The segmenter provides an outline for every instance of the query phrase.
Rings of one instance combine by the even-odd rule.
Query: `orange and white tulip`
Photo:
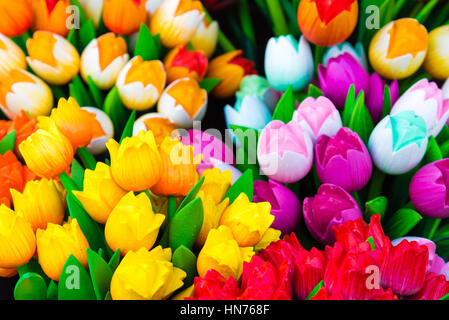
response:
[[[148,17],[148,18],[152,19],[151,18],[156,11],[160,6],[164,0],[146,0],[145,5]]]
[[[9,37],[15,37],[19,36],[27,30],[31,25],[33,21],[33,10],[29,0],[17,0],[13,1],[7,0],[0,0],[0,17],[2,17],[0,20],[0,33],[1,33]]]
[[[202,50],[205,54],[209,58],[214,54],[217,43],[219,27],[217,21],[210,21],[205,17],[199,25],[194,35],[190,41],[193,46],[196,50]]]
[[[121,70],[125,66],[129,59],[129,55],[127,52],[127,46],[125,40],[120,37],[116,37],[115,33],[107,33],[91,41],[84,50],[81,56],[81,74],[85,82],[87,82],[89,75],[93,81],[100,89],[107,90],[113,87]]]
[[[48,85],[40,79],[27,71],[20,69],[13,69],[8,74],[8,75],[0,80],[0,108],[9,119],[13,119],[21,110],[25,110],[31,118],[34,118],[41,115],[48,115],[50,112],[53,105],[53,97],[52,92]]]
[[[186,44],[191,40],[204,16],[201,2],[197,0],[165,0],[154,13],[150,20],[150,30],[152,34],[160,34],[162,44],[167,47],[171,48],[181,44]]]
[[[8,37],[1,33],[0,34],[0,78],[6,77],[11,70],[16,69],[21,69],[26,70],[27,65],[26,64],[26,60],[25,55],[21,48],[13,41]]]
[[[136,56],[128,62],[119,74],[116,85],[118,89],[122,102],[128,109],[141,111],[149,109],[155,105],[161,94],[165,86],[166,80],[166,74],[162,62],[158,60],[144,61],[141,56]]]
[[[102,154],[106,149],[106,142],[114,136],[114,129],[113,124],[111,120],[107,114],[103,111],[97,108],[93,107],[83,107],[81,108],[89,113],[89,118],[91,122],[92,132],[92,138],[90,142],[86,147],[88,151],[94,155]]]
[[[63,85],[69,82],[78,74],[80,66],[80,58],[77,50],[72,44],[63,37],[55,33],[44,31],[38,31],[33,34],[33,38],[28,39],[26,44],[29,56],[27,57],[27,61],[32,70],[41,78],[52,85]]]
[[[105,0],[103,8],[103,21],[107,28],[115,33],[122,35],[129,35],[139,30],[141,24],[146,22],[147,14],[144,0]]]
[[[201,121],[205,115],[207,107],[207,94],[206,90],[200,88],[198,82],[190,78],[184,78],[175,81],[168,86],[162,94],[158,103],[158,112],[166,116],[178,126],[184,128],[191,128],[193,124],[193,121]]]
[[[33,31],[40,30],[44,30],[53,32],[58,34],[64,37],[68,34],[69,30],[67,23],[71,14],[70,10],[67,9],[71,4],[69,0],[34,0],[30,1],[33,8],[34,16],[34,21],[32,27]]]
[[[378,31],[371,41],[369,49],[369,60],[374,70],[383,77],[389,79],[403,79],[412,75],[422,66],[428,50],[428,34],[426,28],[415,19],[411,18],[404,18],[391,22]]]
[[[136,120],[133,127],[133,136],[137,136],[140,131],[151,131],[155,138],[157,146],[158,144],[159,146],[166,137],[172,137],[172,136],[177,128],[176,124],[172,122],[169,118],[161,114],[155,112],[151,112],[143,115]]]
[[[102,16],[104,1],[105,0],[81,0],[81,3],[83,7],[85,13],[88,19],[92,19],[96,28],[99,26]]]
[[[432,30],[429,34],[429,46],[428,50],[427,55],[424,62],[424,70],[428,73],[434,78],[441,80],[445,80],[449,78],[449,25],[445,25]]]
[[[178,79],[188,77],[200,82],[203,78],[207,70],[208,64],[207,58],[203,52],[199,50],[188,50],[187,45],[179,45],[172,49],[167,55],[164,60],[164,66],[167,73],[167,82],[170,83]]]

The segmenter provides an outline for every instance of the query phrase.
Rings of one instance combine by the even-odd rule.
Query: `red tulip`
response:
[[[303,249],[296,236],[293,232],[290,236],[285,235],[283,239],[272,243],[266,248],[258,253],[263,259],[269,262],[277,268],[284,262],[287,260],[292,267],[295,261],[298,251]]]
[[[186,300],[235,300],[240,294],[240,290],[236,281],[231,277],[226,280],[221,274],[213,269],[210,269],[206,274],[204,278],[196,277],[194,281],[194,290],[192,298],[186,298]]]
[[[449,283],[444,275],[438,275],[434,273],[427,274],[425,282],[422,288],[414,295],[409,299],[416,300],[437,300],[449,293]]]
[[[302,249],[298,251],[294,265],[293,280],[295,294],[298,299],[304,300],[321,280],[323,280],[326,266],[326,257],[322,251],[312,248],[310,252],[306,250]]]

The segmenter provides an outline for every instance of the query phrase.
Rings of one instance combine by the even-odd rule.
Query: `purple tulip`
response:
[[[306,226],[313,237],[320,242],[326,245],[331,245],[336,241],[332,227],[351,220],[362,218],[362,213],[357,203],[353,197],[341,187],[331,184],[322,184],[318,190],[318,194],[314,198],[309,197],[304,199],[303,206],[303,213]]]
[[[362,89],[366,93],[369,86],[369,74],[357,60],[350,53],[345,53],[329,60],[326,67],[320,64],[318,70],[320,87],[325,96],[329,98],[335,105],[338,109],[342,109],[345,104],[348,91],[351,85],[354,84],[356,96]]]
[[[315,146],[315,163],[318,176],[321,182],[334,184],[339,186],[350,192],[354,192],[363,188],[368,182],[371,176],[372,170],[372,163],[370,155],[366,147],[358,134],[343,126],[334,137],[330,137],[324,134],[319,137]]]
[[[409,191],[411,201],[416,209],[421,213],[426,216],[434,218],[445,218],[449,217],[449,159],[444,159],[429,164],[421,168],[414,176],[411,181]]]
[[[271,206],[271,213],[276,217],[271,227],[280,230],[284,234],[289,234],[295,231],[301,217],[301,209],[300,202],[293,191],[281,184],[273,180],[269,180],[268,182],[264,181],[254,181],[254,189],[253,202],[270,202]]]
[[[377,73],[373,73],[369,79],[369,88],[365,98],[365,103],[374,123],[377,124],[381,120],[382,116],[383,107],[384,99],[384,88],[387,82],[381,78]],[[390,84],[389,88],[392,106],[398,100],[399,90],[398,82],[399,81],[395,80]]]

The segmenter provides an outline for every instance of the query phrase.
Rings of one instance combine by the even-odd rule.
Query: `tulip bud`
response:
[[[152,112],[143,115],[135,121],[133,129],[133,135],[136,136],[141,131],[152,131],[156,141],[159,146],[166,137],[171,137],[172,135],[176,131],[177,127],[172,121],[165,116],[158,113]]]
[[[271,227],[282,231],[283,234],[288,234],[296,230],[297,227],[301,218],[301,207],[300,202],[294,192],[283,185],[271,180],[267,182],[263,181],[253,181],[254,189],[253,202],[259,203],[260,202],[269,202],[271,205],[271,213],[275,218],[271,226]]]
[[[393,115],[405,110],[411,110],[418,116],[422,117],[426,123],[428,134],[436,137],[445,124],[449,117],[449,105],[443,104],[442,91],[440,90],[435,82],[430,82],[426,79],[422,79],[416,83],[405,92],[393,106],[390,114]]]
[[[343,0],[325,1],[305,0],[300,3],[298,8],[297,15],[298,24],[302,32],[307,39],[313,43],[320,46],[330,46],[338,44],[346,40],[352,33],[357,25],[358,13],[359,9],[357,0]]]
[[[80,68],[81,74],[85,82],[89,81],[87,76],[91,76],[93,81],[100,89],[107,90],[114,86],[115,83],[120,72],[128,61],[129,55],[127,52],[127,45],[123,38],[119,37],[116,37],[114,33],[107,33],[96,39],[92,40],[84,50],[81,56],[81,63]]]
[[[53,96],[49,86],[37,77],[26,71],[21,69],[13,69],[8,74],[8,75],[0,80],[0,108],[8,118],[13,119],[21,110],[25,110],[32,118],[34,118],[40,115],[48,115],[53,105]]]
[[[36,247],[36,239],[32,228],[29,222],[23,217],[18,215],[13,211],[2,204],[0,207],[0,240],[2,244],[0,247],[0,268],[6,268],[10,269],[19,267],[27,263],[34,255]]]
[[[0,78],[7,77],[10,71],[14,69],[21,69],[26,70],[27,65],[26,64],[25,55],[21,48],[13,41],[6,36],[0,33]]]
[[[147,16],[144,0],[104,0],[103,11],[103,20],[106,27],[111,31],[117,34],[124,35],[130,35],[130,34],[138,31],[142,23],[145,23]]]
[[[262,172],[270,178],[282,183],[292,183],[301,180],[310,171],[313,161],[313,143],[309,136],[299,125],[294,122],[290,122],[286,124],[278,120],[273,120],[263,129],[258,141],[257,152],[258,161]]]
[[[329,60],[326,67],[319,65],[318,70],[320,87],[326,97],[328,97],[335,105],[339,109],[343,109],[346,101],[348,91],[353,84],[354,86],[356,97],[361,90],[368,91],[369,85],[369,74],[357,60],[353,56],[348,53],[344,53],[344,54]]]
[[[62,224],[65,212],[65,190],[59,182],[55,180],[42,179],[40,180],[30,181],[26,184],[22,193],[14,189],[10,189],[14,204],[14,208],[18,215],[23,216],[31,225],[34,232],[39,228],[46,229],[48,223]]]
[[[69,19],[70,15],[70,11],[67,7],[71,5],[69,0],[32,0],[31,3],[34,13],[33,31],[43,30],[53,32],[58,34],[64,37],[68,34],[69,30],[67,23]]]
[[[111,170],[113,178],[121,188],[130,191],[141,191],[150,188],[159,181],[161,174],[162,161],[153,135],[151,131],[145,132],[141,131],[136,137],[126,137],[120,144],[111,138],[106,144],[111,157]]]
[[[33,10],[31,4],[29,0],[19,0],[12,2],[6,0],[2,0],[0,3],[0,16],[5,17],[0,22],[0,33],[1,33],[9,37],[17,37],[29,29],[33,21]]]
[[[449,181],[446,178],[446,174],[449,173],[449,159],[444,159],[439,161],[433,162],[421,168],[414,176],[410,184],[410,198],[415,208],[424,215],[433,218],[444,218],[449,217],[449,206],[446,200],[447,190]]]
[[[323,251],[313,248],[309,251],[302,249],[298,250],[294,264],[293,279],[295,294],[298,299],[303,300],[308,296],[320,281],[324,279],[324,273],[326,268],[327,260]]]
[[[50,117],[55,123],[58,128],[70,141],[74,150],[80,147],[83,147],[89,144],[92,138],[93,132],[92,124],[90,115],[86,110],[81,109],[77,102],[72,96],[67,100],[63,98],[59,100],[57,108],[52,110]]]
[[[99,25],[102,18],[102,14],[103,10],[104,0],[81,0],[81,3],[83,7],[85,13],[88,19],[92,19],[96,28],[98,28]],[[154,3],[154,0],[150,1]]]
[[[370,155],[365,145],[356,132],[351,131],[349,128],[342,127],[334,137],[323,135],[319,137],[315,146],[315,163],[318,176],[321,182],[334,184],[343,188],[349,192],[356,192],[363,188],[369,181],[372,171],[372,163]]]
[[[382,250],[381,274],[381,284],[386,287],[392,288],[395,293],[406,296],[412,295],[416,293],[421,289],[425,282],[427,266],[429,257],[429,253],[428,248],[424,245],[419,245],[416,241],[409,242],[405,239],[394,248],[388,241],[384,246]]]
[[[141,111],[149,109],[156,103],[165,87],[166,79],[166,74],[163,65],[160,60],[144,61],[141,56],[136,56],[127,63],[118,76],[116,84],[122,101],[123,103],[128,109]]]
[[[81,109],[86,111],[89,113],[89,117],[92,128],[92,138],[90,142],[86,147],[88,151],[94,155],[98,155],[102,153],[106,150],[106,142],[114,136],[114,129],[112,121],[106,113],[100,109],[93,107],[82,107]]]
[[[181,44],[187,44],[192,38],[205,15],[200,1],[194,0],[164,0],[162,3],[150,19],[150,30],[152,34],[160,34],[161,41],[164,46],[171,48]]]
[[[83,191],[73,191],[73,193],[81,202],[84,208],[93,219],[99,223],[105,224],[112,210],[126,193],[126,191],[119,187],[113,179],[111,173],[111,168],[104,163],[98,161],[95,170],[86,169],[85,171],[83,185]]]
[[[231,171],[221,171],[217,168],[214,168],[205,170],[200,177],[204,177],[204,180],[200,190],[204,192],[206,196],[211,196],[215,204],[219,204],[223,199],[229,189],[232,185],[232,175]]]
[[[198,84],[195,80],[188,78],[184,78],[175,81],[168,86],[163,92],[158,103],[158,112],[166,116],[178,126],[184,128],[188,128],[192,127],[194,121],[201,121],[205,115],[206,112],[208,99],[206,90],[200,88]]]
[[[71,219],[62,225],[63,226],[51,223],[48,224],[46,230],[38,229],[36,233],[37,245],[37,251],[40,265],[47,276],[58,282],[65,263],[71,254],[85,267],[87,267],[87,256],[86,249],[90,247],[76,219]]]
[[[172,49],[167,55],[164,60],[164,66],[167,73],[167,82],[170,83],[178,79],[188,77],[200,82],[203,78],[206,72],[208,64],[208,61],[205,55],[202,51],[189,51],[186,45],[179,45]]]
[[[55,85],[63,85],[69,82],[78,74],[80,62],[79,54],[73,45],[64,38],[54,33],[46,31],[38,31],[33,34],[33,38],[27,39],[27,48],[29,55],[27,58],[28,63],[35,73],[44,80],[49,83]]]
[[[449,43],[449,25],[444,25],[446,26],[441,26],[433,30],[429,33],[429,38],[428,51],[424,63],[424,70],[432,76],[430,77],[440,80],[444,80],[449,78],[449,54],[447,50]]]
[[[264,102],[270,111],[273,112],[276,107],[278,102],[280,98],[280,93],[271,87],[268,81],[264,78],[260,76],[256,75],[249,75],[244,77],[242,81],[240,86],[240,90],[236,94],[237,99],[242,99],[248,95],[254,95]]]
[[[299,42],[291,35],[270,38],[267,44],[265,54],[265,70],[267,79],[272,87],[279,91],[286,91],[290,85],[296,91],[304,89],[311,80],[313,75],[313,58],[311,49],[306,39],[302,35]]]
[[[371,64],[375,71],[385,78],[390,79],[403,79],[409,77],[417,71],[423,63],[428,49],[428,36],[426,28],[413,18],[404,18],[390,22],[378,31],[371,41],[369,49],[369,59]]]
[[[319,97],[315,99],[312,97],[308,97],[301,103],[293,115],[293,122],[297,123],[304,131],[308,133],[311,138],[314,145],[320,136],[325,135],[331,137],[337,134],[338,130],[342,127],[342,122],[340,114],[331,101],[325,97]]]
[[[209,58],[212,56],[215,51],[216,46],[218,37],[218,33],[219,27],[217,21],[210,21],[205,17],[199,24],[195,33],[191,39],[190,42],[196,50],[200,50],[203,51],[206,57]]]
[[[372,132],[368,142],[368,148],[373,161],[377,168],[386,173],[394,175],[406,173],[414,168],[422,159],[426,151],[428,141],[426,124],[424,119],[418,116],[412,111],[407,110],[398,113],[394,115],[385,117],[381,122],[379,122]]]
[[[369,88],[365,96],[365,103],[368,110],[375,125],[381,120],[383,112],[384,100],[385,85],[387,84],[378,74],[374,73],[369,77]],[[391,105],[394,105],[398,99],[399,91],[399,85],[397,80],[394,80],[389,86],[389,90]]]
[[[197,269],[200,277],[204,278],[208,270],[213,269],[217,271],[226,278],[233,277],[238,280],[241,276],[243,268],[243,262],[249,262],[254,253],[253,248],[251,247],[239,247],[237,242],[233,237],[232,231],[226,226],[221,226],[216,229],[210,230],[204,245],[198,256],[197,263]]]
[[[329,59],[337,57],[346,53],[348,53],[354,57],[364,68],[366,70],[368,70],[368,66],[367,59],[364,49],[363,45],[360,41],[353,47],[350,42],[345,42],[328,48],[324,54],[322,64],[326,67]]]
[[[333,245],[335,238],[332,227],[350,220],[354,220],[362,217],[362,213],[357,203],[352,196],[341,187],[331,184],[326,184],[321,185],[316,196],[305,198],[303,204],[303,214],[307,229],[316,240],[327,245]]]
[[[113,275],[111,282],[110,291],[112,299],[117,300],[156,300],[167,299],[174,291],[183,286],[183,279],[187,276],[183,270],[173,266],[171,261],[172,255],[170,248],[164,249],[159,246],[150,251],[143,248],[135,252],[130,251],[122,260]]]
[[[159,147],[159,150],[161,159],[161,175],[159,181],[151,187],[151,191],[157,195],[161,195],[186,196],[198,181],[198,175],[196,171],[196,166],[199,162],[198,157],[193,157],[193,147],[183,145],[179,140],[166,137]]]
[[[275,218],[270,212],[271,210],[271,206],[269,202],[251,203],[245,193],[241,193],[237,198],[223,213],[219,224],[228,226],[232,233],[235,239],[241,247],[255,246],[262,238],[264,234],[272,224]]]
[[[120,249],[121,254],[124,255],[130,251],[136,251],[143,247],[148,250],[152,248],[156,240],[160,227],[165,219],[164,215],[153,212],[151,202],[145,192],[135,196],[133,192],[130,192],[121,198],[108,217],[105,227],[105,239],[112,250]]]
[[[40,128],[19,145],[19,149],[28,167],[36,174],[41,177],[48,178],[52,178],[57,176],[66,170],[70,165],[73,159],[73,149],[69,141],[58,129],[55,122],[49,118],[45,117],[41,117],[39,120],[39,126]]]

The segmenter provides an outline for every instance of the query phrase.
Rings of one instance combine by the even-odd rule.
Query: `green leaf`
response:
[[[97,300],[103,300],[109,290],[112,277],[112,270],[104,260],[94,251],[88,248],[87,249],[87,256],[89,269],[92,280],[94,290]]]
[[[390,114],[392,106],[391,95],[389,86],[386,84],[384,87],[383,107],[382,112],[382,119],[386,117],[386,116]]]
[[[47,286],[44,280],[40,275],[35,273],[29,272],[20,277],[14,289],[14,300],[47,300]]]
[[[353,83],[349,88],[342,115],[342,118],[343,126],[348,126],[355,106],[355,87]]]
[[[441,227],[436,231],[432,240],[436,242],[437,241],[446,240],[444,239],[449,239],[449,224],[447,224]]]
[[[80,190],[80,188],[74,180],[67,175],[68,174],[64,172],[59,175],[59,178],[64,187],[69,194],[72,194],[72,191],[75,190]],[[79,203],[78,199],[75,200]]]
[[[364,103],[364,93],[365,92],[361,91],[358,97],[353,111],[349,123],[348,127],[359,135],[363,142],[367,145],[370,135],[374,128],[373,122],[368,110]]]
[[[237,151],[236,155],[236,159],[238,159],[236,162],[236,167],[239,171],[244,172],[247,170],[251,170],[251,171],[253,175],[253,180],[265,180],[265,178],[260,175],[260,169],[258,164],[257,163],[257,159],[254,160],[253,158],[257,158],[257,154],[255,154],[251,157],[248,153],[249,152],[245,152],[244,148],[238,148]]]
[[[173,252],[180,246],[183,244],[186,248],[191,249],[201,229],[203,222],[203,206],[201,198],[197,198],[190,202],[176,214],[169,226],[169,245]]]
[[[161,50],[160,37],[158,34],[153,36],[146,25],[142,23],[139,33],[136,45],[134,52],[134,56],[141,56],[143,60],[158,60]]]
[[[255,129],[251,128],[234,125],[230,125],[230,127],[233,131],[233,132],[240,143],[240,148],[245,151],[249,161],[252,163],[257,163],[257,147],[259,136],[259,131]]]
[[[200,82],[200,86],[203,90],[204,89],[209,93],[220,83],[221,79],[217,78],[205,78]]]
[[[84,147],[80,147],[79,149],[78,147],[77,153],[86,169],[95,170],[97,161],[96,160],[94,156]]]
[[[78,75],[74,77],[72,81],[69,85],[69,93],[71,97],[75,98],[75,99],[80,106],[92,106],[93,102],[91,98],[89,93],[85,87],[79,75]]]
[[[443,156],[441,151],[435,138],[436,137],[430,136],[429,138],[423,165],[437,161],[443,159]]]
[[[47,300],[57,300],[58,292],[58,287],[56,283],[52,280],[51,280],[48,286],[46,294],[47,298]]]
[[[83,25],[87,19],[85,12],[83,7],[79,1],[80,0],[71,0],[72,5],[74,5],[78,7],[79,11],[79,17],[80,25]],[[74,29],[69,29],[72,30],[76,30]]]
[[[72,219],[76,219],[91,248],[97,252],[100,248],[106,249],[107,252],[110,252],[110,248],[106,244],[103,233],[100,228],[98,224],[89,216],[80,203],[78,199],[70,192],[67,196],[67,203],[70,215]]]
[[[74,27],[72,30],[71,28],[67,36],[67,40],[76,48],[79,49],[78,47],[77,32],[77,31]]]
[[[112,300],[112,297],[109,290],[106,294],[106,295],[104,300],[108,301]]]
[[[136,110],[133,110],[129,118],[123,131],[121,136],[120,143],[126,138],[128,137],[132,137],[133,133],[133,129],[136,116]]]
[[[430,0],[426,5],[418,14],[416,17],[416,21],[417,19],[421,24],[425,24],[426,21],[437,4],[438,4],[439,0]]]
[[[432,240],[434,240],[433,239],[438,228],[442,220],[429,217],[423,217],[423,218],[416,227],[413,231],[413,235],[426,238]]]
[[[103,110],[110,118],[114,126],[114,130],[116,137],[120,137],[120,134],[122,131],[128,118],[128,112],[123,105],[120,98],[117,87],[113,87],[107,95],[105,99]]]
[[[87,46],[92,40],[96,38],[96,34],[94,24],[92,19],[90,19],[83,23],[82,25],[79,32],[79,36],[81,48],[82,50],[87,47]]]
[[[53,95],[54,99],[54,101],[58,101],[62,98],[65,98],[67,95],[65,91],[64,92],[64,87],[52,85],[49,85]]]
[[[375,250],[376,249],[375,246],[374,241],[372,237],[372,236],[368,237],[366,240],[366,242],[369,242],[371,247],[371,250]]]
[[[235,199],[242,193],[245,193],[250,201],[252,201],[253,197],[253,180],[252,173],[250,170],[246,170],[240,177],[231,187],[228,191],[224,197],[224,199],[229,198],[229,204],[232,204]]]
[[[449,128],[447,124],[445,124],[440,132],[437,137],[437,141],[440,146],[442,146],[445,142],[449,141]]]
[[[16,138],[16,131],[14,130],[9,133],[10,134],[5,135],[1,141],[0,142],[0,154],[3,155],[8,151],[13,151],[14,149]]]
[[[380,196],[365,203],[365,208],[364,217],[366,222],[369,223],[370,220],[373,215],[380,214],[381,216],[381,220],[382,220],[385,214],[387,208],[388,202],[388,198],[381,196]]]
[[[196,268],[197,257],[188,248],[181,244],[173,253],[172,262],[174,266],[183,270],[188,274],[184,280],[184,287],[187,287],[193,284],[194,279],[197,274],[197,266]]]
[[[96,298],[94,290],[91,279],[88,273],[72,253],[69,257],[64,265],[61,274],[58,284],[58,300],[95,300]]]
[[[120,262],[120,257],[121,257],[120,253],[120,249],[117,249],[112,256],[108,263],[108,265],[110,268],[112,272],[116,272],[115,271],[118,266]]]
[[[403,208],[395,212],[387,221],[384,226],[384,230],[387,235],[392,239],[396,239],[405,236],[410,231],[422,220],[422,217],[416,210]]]
[[[205,178],[206,177],[202,177],[189,192],[183,200],[179,206],[176,212],[176,214],[182,210],[185,206],[195,199],[204,182]]]
[[[273,120],[279,120],[285,122],[283,123],[287,123],[292,120],[293,114],[296,108],[295,101],[293,94],[292,86],[290,86],[285,92],[282,96],[277,105],[273,113]]]
[[[306,298],[305,300],[309,300],[314,297],[317,293],[324,285],[324,281],[322,279],[314,288]]]
[[[104,95],[102,91],[101,91],[95,83],[90,75],[88,77],[88,83],[89,90],[95,102],[96,107],[100,109],[102,108],[104,101]]]
[[[98,255],[104,260],[106,261],[107,260],[107,256],[105,250],[104,252],[103,248],[100,248],[98,251]]]
[[[437,300],[449,300],[449,293],[447,294]]]
[[[323,96],[323,92],[317,87],[312,84],[309,85],[309,86],[307,95],[316,99],[321,96]]]
[[[449,256],[449,239],[443,239],[445,240],[437,241],[436,244],[436,253],[441,257],[446,260]]]
[[[29,260],[29,262],[17,268],[17,269],[19,276],[22,276],[27,273],[35,273],[40,275],[46,282],[46,283],[50,282],[50,280],[42,269],[39,263],[38,262],[37,258],[34,257]]]
[[[170,223],[172,219],[175,215],[177,210],[176,205],[176,198],[173,196],[168,196],[168,200],[167,215],[167,222]]]
[[[71,178],[74,182],[76,184],[77,188],[76,190],[82,190],[84,178],[84,169],[79,163],[76,159],[73,159],[71,167]]]

